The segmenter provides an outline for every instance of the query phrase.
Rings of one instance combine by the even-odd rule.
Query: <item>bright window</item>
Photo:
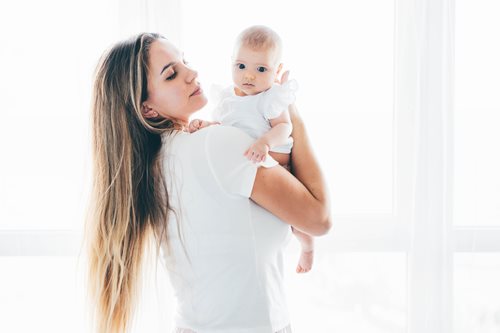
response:
[[[116,1],[92,1],[71,2],[60,0],[38,1],[4,1],[0,5],[1,50],[0,55],[1,89],[3,93],[2,118],[0,125],[0,145],[3,158],[0,167],[0,228],[6,230],[57,229],[80,229],[82,223],[90,165],[88,158],[90,144],[88,131],[91,87],[91,78],[99,57],[106,48],[117,39],[116,8]]]
[[[304,332],[435,333],[498,332],[500,307],[488,297],[498,292],[500,237],[500,182],[499,133],[500,49],[498,43],[500,5],[494,0],[350,1],[254,1],[250,4],[236,1],[133,0],[45,1],[0,2],[0,90],[3,94],[2,119],[0,123],[0,271],[0,313],[7,314],[0,324],[0,331],[84,332],[81,274],[76,261],[90,178],[90,96],[93,70],[105,49],[117,40],[142,31],[158,31],[177,44],[200,75],[200,80],[208,93],[212,84],[230,84],[230,59],[234,38],[245,26],[262,23],[275,29],[284,40],[284,64],[299,84],[297,104],[306,124],[329,184],[334,213],[332,233],[317,239],[317,255],[312,273],[301,275],[293,273],[299,257],[299,243],[293,238],[285,259],[287,289],[294,333]],[[173,312],[173,299],[166,274],[159,266],[156,290],[150,288],[155,278],[145,280],[145,291],[134,332],[169,331]],[[438,319],[425,308],[435,309],[437,303],[450,305]],[[439,118],[424,112],[426,105],[437,106],[442,101]],[[421,276],[428,280],[431,292],[420,298]],[[196,117],[210,118],[213,100]],[[436,265],[436,258],[453,258],[450,265]],[[453,323],[453,330],[435,329]],[[439,201],[427,200],[426,191]],[[439,92],[426,90],[431,83]],[[24,321],[27,312],[34,320]],[[440,223],[435,229],[429,221]],[[417,134],[416,118],[421,126]]]
[[[500,45],[493,41],[498,40],[500,3],[493,0],[481,0],[472,2],[463,0],[456,0],[455,73],[455,185],[455,208],[454,213],[456,226],[500,226],[500,159],[499,149],[500,135],[498,128],[500,121],[500,101],[499,97],[500,85]]]

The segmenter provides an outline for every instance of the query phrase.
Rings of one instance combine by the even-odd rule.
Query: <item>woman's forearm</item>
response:
[[[306,132],[305,126],[297,111],[295,105],[290,105],[289,110],[290,116],[293,126],[293,130],[291,135],[294,139],[294,143],[291,154],[291,170],[293,174],[309,191],[314,198],[320,203],[324,213],[324,221],[329,229],[331,226],[329,196],[325,179],[322,173],[318,162],[314,154]]]

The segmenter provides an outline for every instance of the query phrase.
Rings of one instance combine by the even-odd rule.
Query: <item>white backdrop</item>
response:
[[[284,63],[299,84],[298,107],[309,128],[312,140],[327,177],[332,197],[334,224],[330,234],[318,239],[314,269],[304,276],[293,273],[299,256],[299,243],[292,239],[286,257],[288,297],[294,332],[443,333],[500,332],[500,184],[499,125],[500,51],[498,40],[500,5],[494,0],[454,0],[252,1],[149,1],[133,0],[45,1],[1,2],[0,7],[0,91],[2,97],[0,135],[0,332],[87,332],[83,305],[82,264],[85,258],[79,257],[82,221],[89,188],[89,116],[91,77],[99,56],[111,43],[141,31],[158,31],[182,48],[190,64],[198,70],[205,89],[213,83],[230,83],[229,59],[233,40],[240,30],[252,24],[268,24],[282,36],[285,46]],[[174,301],[165,273],[159,265],[156,282],[153,273],[146,280],[142,306],[135,323],[134,332],[169,332]],[[197,116],[210,118],[211,103]]]

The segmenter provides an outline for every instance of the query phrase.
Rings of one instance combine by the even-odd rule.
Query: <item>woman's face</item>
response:
[[[190,116],[207,104],[207,100],[200,85],[197,80],[198,73],[186,65],[183,58],[183,54],[173,45],[169,41],[162,39],[152,42],[149,53],[148,90],[148,99],[142,103],[144,117],[153,118],[159,115],[172,120],[183,125],[188,125]]]

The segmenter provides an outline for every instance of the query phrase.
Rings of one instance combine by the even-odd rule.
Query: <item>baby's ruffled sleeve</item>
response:
[[[283,111],[287,110],[289,105],[295,102],[295,93],[298,89],[298,84],[296,80],[290,80],[281,85],[275,83],[270,89],[263,93],[262,97],[259,103],[259,109],[264,117],[269,120],[269,119],[273,119],[278,117]]]
[[[215,107],[212,111],[211,113],[211,117],[213,121],[219,121],[220,123],[221,113],[221,100],[223,96],[223,87],[220,85],[216,84],[212,84],[210,88],[209,98],[215,103]]]
[[[231,91],[232,87],[224,87],[221,85],[213,84],[210,89],[210,97],[214,102],[216,106],[212,111],[212,120],[222,122],[224,107],[224,100],[231,96]]]

